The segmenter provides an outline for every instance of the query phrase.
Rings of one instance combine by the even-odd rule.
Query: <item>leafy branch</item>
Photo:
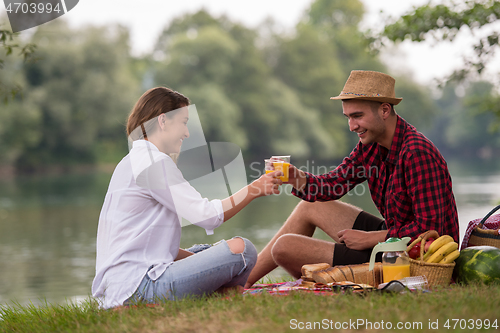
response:
[[[18,34],[4,29],[0,29],[0,48],[3,48],[5,51],[5,56],[9,56],[13,54],[16,49],[20,49],[18,55],[22,57],[25,62],[32,61],[36,60],[34,56],[36,49],[36,45],[31,43],[21,46],[20,44],[16,43],[15,38]],[[3,97],[4,102],[7,103],[9,99],[9,95],[13,99],[18,94],[22,92],[22,87],[18,84],[10,84],[4,83],[0,78],[0,97],[4,96]],[[4,68],[5,63],[4,59],[0,58],[0,70]]]
[[[398,43],[407,40],[414,42],[420,42],[432,39],[438,42],[454,40],[460,32],[467,28],[473,33],[487,26],[491,27],[492,23],[497,22],[500,18],[500,1],[486,0],[469,0],[464,2],[453,2],[449,6],[441,4],[434,6],[430,4],[415,8],[409,13],[401,17],[393,23],[386,25],[383,31],[372,43],[372,47],[379,49],[383,46],[387,40]],[[464,62],[462,68],[452,73],[447,80],[462,81],[476,73],[480,75],[494,56],[499,44],[500,32],[493,31],[485,37],[477,39],[473,47],[475,57],[464,57]]]

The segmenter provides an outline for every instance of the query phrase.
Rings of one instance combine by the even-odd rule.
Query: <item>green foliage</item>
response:
[[[248,28],[225,17],[216,18],[203,10],[176,18],[166,27],[158,40],[154,53],[138,58],[130,57],[128,30],[119,26],[89,27],[82,29],[71,29],[60,19],[38,27],[27,45],[37,45],[37,62],[23,62],[21,57],[3,57],[2,82],[16,82],[16,91],[23,91],[23,99],[18,95],[0,110],[0,151],[3,155],[2,166],[15,166],[20,170],[29,171],[53,165],[116,163],[127,151],[124,129],[127,115],[141,93],[155,85],[168,86],[187,95],[197,107],[207,140],[233,142],[242,148],[247,163],[275,154],[292,154],[295,161],[310,159],[335,162],[346,156],[357,142],[357,137],[349,132],[340,102],[328,99],[339,94],[351,70],[360,69],[389,72],[378,57],[369,51],[370,39],[359,31],[358,25],[364,13],[362,1],[315,0],[293,31],[279,32],[270,25],[269,30]],[[493,94],[483,94],[479,100],[462,101],[459,108],[452,110],[453,120],[438,110],[427,88],[416,84],[409,78],[397,74],[396,94],[404,99],[396,111],[420,130],[434,133],[436,121],[446,121],[435,137],[443,146],[452,150],[467,137],[472,150],[486,146],[463,125],[468,123],[473,109],[496,108],[499,99]],[[0,48],[7,53],[19,49],[26,57],[31,57],[33,48],[21,49],[11,34],[2,30],[0,34]],[[482,22],[478,6],[469,8],[478,18],[475,22]],[[485,114],[478,128],[490,121]]]
[[[156,83],[166,85],[188,94],[197,106],[208,140],[224,140],[238,143],[250,159],[258,159],[279,152],[293,154],[295,158],[305,158],[312,156],[319,158],[329,158],[341,155],[347,151],[346,145],[338,142],[345,142],[339,122],[327,121],[329,132],[325,131],[324,114],[334,120],[342,119],[341,112],[334,116],[330,110],[333,104],[329,99],[331,91],[341,90],[342,72],[335,52],[325,52],[333,47],[328,42],[320,39],[318,29],[308,34],[313,28],[305,26],[299,28],[302,32],[296,39],[286,40],[277,37],[271,44],[280,46],[275,55],[277,59],[276,64],[270,67],[265,56],[271,52],[267,48],[259,49],[256,45],[258,36],[256,32],[222,18],[218,20],[212,19],[204,10],[175,21],[163,31],[157,49],[165,55],[165,60],[158,63],[155,78]],[[317,106],[322,105],[323,113]]]
[[[275,70],[276,75],[286,84],[295,90],[299,99],[306,107],[317,109],[328,132],[336,143],[338,150],[331,146],[331,154],[326,154],[326,157],[339,157],[348,149],[346,140],[345,121],[342,114],[341,103],[331,101],[329,97],[338,95],[348,75],[342,68],[340,63],[336,57],[337,53],[335,46],[327,40],[322,40],[320,33],[315,27],[308,25],[301,25],[298,29],[297,34],[294,38],[281,40],[281,49]]]
[[[397,87],[396,92],[397,96],[403,97],[403,101],[399,105],[395,106],[396,111],[406,120],[413,125],[419,130],[430,128],[435,120],[439,112],[434,101],[431,97],[428,89],[424,87],[418,86],[407,77],[396,77],[396,84]]]
[[[182,90],[183,94],[188,95],[192,103],[200,107],[199,114],[200,120],[202,124],[205,137],[208,142],[216,142],[229,141],[237,145],[244,150],[248,144],[247,134],[241,123],[242,114],[238,106],[222,91],[221,87],[215,84],[207,83],[197,86],[186,86]]]
[[[452,41],[460,34],[468,30],[477,36],[479,32],[483,32],[484,37],[475,37],[475,43],[473,47],[473,57],[463,55],[463,65],[452,73],[441,85],[442,86],[448,81],[462,82],[468,80],[477,81],[477,75],[481,75],[492,60],[500,45],[499,43],[500,31],[493,26],[500,18],[500,1],[492,0],[469,0],[464,2],[453,2],[449,5],[442,4],[436,5],[427,4],[414,9],[409,13],[399,18],[393,23],[386,25],[381,35],[373,45],[382,46],[387,39],[394,42],[409,40],[415,42],[420,42],[432,39],[438,42]],[[499,94],[493,92],[488,96],[484,96],[484,101],[475,105],[482,111],[493,113],[500,119]],[[496,121],[496,126],[500,126],[500,120]]]
[[[40,165],[60,164],[95,163],[99,157],[95,155],[95,146],[98,140],[102,143],[108,141],[124,141],[122,152],[126,152],[126,143],[123,139],[123,123],[138,93],[137,84],[131,77],[127,70],[128,52],[128,32],[119,26],[108,30],[101,28],[89,28],[79,31],[74,31],[68,28],[63,21],[56,20],[38,29],[31,40],[39,46],[37,53],[40,61],[24,65],[25,87],[24,99],[13,101],[12,106],[2,111],[4,117],[11,118],[11,123],[15,121],[16,114],[36,114],[31,122],[19,128],[15,127],[3,134],[5,138],[10,137],[12,131],[30,131],[30,141],[16,139],[16,145],[5,144],[5,149],[9,150],[14,162],[20,169],[31,170]]]
[[[0,70],[4,69],[6,62],[5,57],[15,55],[20,56],[26,62],[34,60],[34,54],[36,49],[36,45],[32,43],[27,44],[23,46],[17,43],[17,34],[5,29],[0,29]],[[3,99],[5,105],[10,99],[14,99],[17,95],[21,93],[22,89],[19,83],[11,82],[5,80],[6,75],[4,73],[0,82],[0,99]],[[19,51],[18,54],[14,54],[15,49]],[[2,24],[0,20],[0,28]]]
[[[448,154],[458,154],[463,157],[484,158],[490,158],[494,156],[496,151],[500,150],[500,138],[495,132],[496,116],[490,112],[484,112],[484,106],[490,99],[492,95],[492,84],[487,82],[475,82],[465,89],[455,83],[448,83],[443,89],[443,94],[437,101],[437,113],[432,125],[426,129],[425,133],[442,151]],[[456,91],[463,91],[459,96]]]
[[[464,31],[463,27],[467,27],[470,31],[476,31],[482,28],[490,25],[500,19],[500,1],[486,0],[471,0],[464,3],[455,3],[451,5],[425,5],[414,9],[414,11],[402,17],[394,23],[387,25],[384,30],[383,35],[395,42],[402,41],[408,39],[412,41],[419,42],[432,38],[438,41],[453,41],[460,31]],[[481,74],[492,57],[499,44],[500,32],[492,30],[485,38],[479,38],[474,46],[475,55],[477,59],[465,59],[463,68],[454,72],[450,79],[462,80],[472,73],[476,72]]]

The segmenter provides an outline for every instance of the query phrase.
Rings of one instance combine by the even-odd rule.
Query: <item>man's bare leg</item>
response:
[[[290,272],[293,276],[296,276],[296,266],[303,262],[308,263],[326,262],[332,264],[334,243],[312,239],[311,237],[317,227],[321,229],[334,240],[338,242],[339,240],[337,236],[338,231],[352,228],[355,220],[361,211],[359,208],[339,201],[318,202],[310,203],[312,202],[301,201],[295,208],[278,232],[259,254],[256,265],[252,271],[245,287],[249,287],[278,266],[273,257],[273,252],[281,264],[285,264],[285,269]],[[304,254],[299,256],[300,260],[295,264],[288,266],[287,252],[289,252],[290,258],[297,259],[298,251]],[[286,234],[302,235],[307,237],[295,237]],[[325,259],[329,255],[329,261],[315,261]],[[279,238],[280,241],[274,250],[273,249]],[[284,234],[288,236],[281,239]]]

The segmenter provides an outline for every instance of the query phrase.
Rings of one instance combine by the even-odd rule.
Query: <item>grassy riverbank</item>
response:
[[[110,310],[100,310],[94,301],[86,301],[78,306],[74,305],[57,306],[48,304],[40,307],[20,306],[3,306],[1,310],[0,331],[5,332],[191,332],[280,332],[311,328],[332,330],[343,327],[345,330],[376,331],[398,330],[398,326],[406,331],[425,332],[436,330],[445,332],[478,331],[489,323],[490,331],[498,331],[500,324],[500,285],[494,286],[456,286],[428,293],[390,294],[368,293],[367,295],[347,294],[335,296],[320,296],[312,294],[296,293],[286,296],[272,296],[268,295],[250,296],[212,297],[204,299],[169,302],[152,307],[141,305],[135,307]],[[499,327],[491,327],[496,323]]]

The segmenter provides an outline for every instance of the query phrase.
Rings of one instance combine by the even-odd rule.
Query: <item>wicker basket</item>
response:
[[[495,212],[500,209],[500,205],[496,207],[485,216],[477,226],[473,229],[468,242],[468,246],[492,246],[500,248],[500,236],[499,229],[493,230],[483,229],[483,226],[487,219]]]
[[[424,262],[422,259],[424,255],[424,250],[427,239],[432,237],[435,239],[439,238],[439,234],[433,229],[422,234],[408,246],[407,251],[408,251],[419,242],[421,242],[420,255],[420,260],[415,260],[410,258],[410,276],[425,276],[427,279],[429,287],[438,286],[445,286],[450,284],[455,263],[448,264],[430,263]]]

